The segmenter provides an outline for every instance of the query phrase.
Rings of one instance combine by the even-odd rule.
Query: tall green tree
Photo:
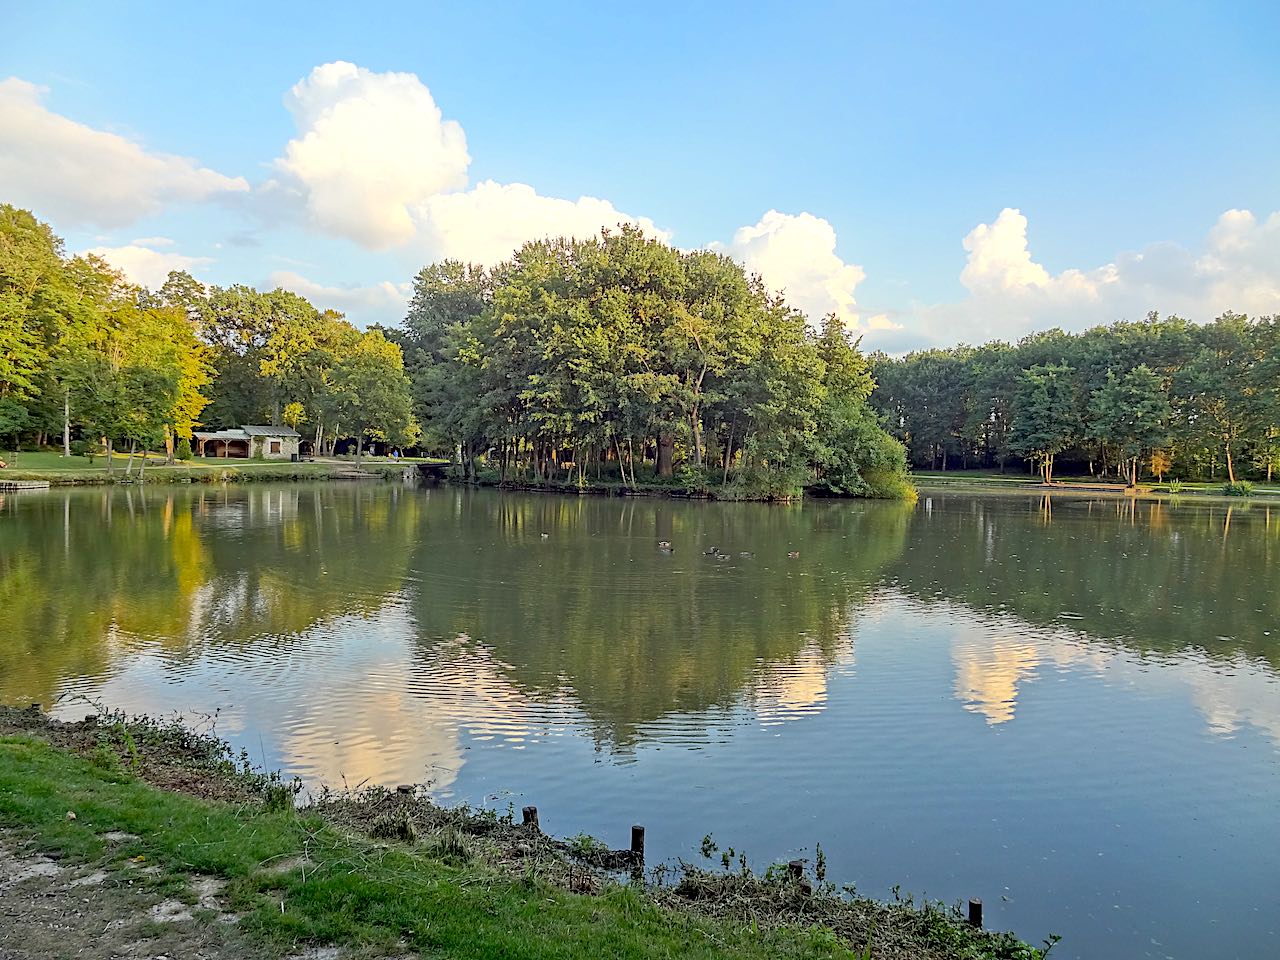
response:
[[[357,444],[357,465],[361,462],[365,440],[372,435],[394,442],[411,442],[416,439],[416,423],[412,415],[412,400],[409,381],[405,375],[400,348],[386,339],[380,331],[369,331],[359,337],[348,352],[340,358],[334,372],[337,415],[350,427]]]
[[[1022,373],[1016,395],[1011,445],[1014,450],[1038,463],[1043,482],[1052,482],[1055,457],[1071,445],[1078,435],[1081,426],[1073,385],[1073,371],[1069,366],[1049,364],[1033,366]]]
[[[1129,486],[1136,486],[1138,478],[1138,464],[1143,454],[1165,444],[1168,440],[1171,408],[1165,388],[1159,377],[1147,365],[1141,364],[1118,377],[1108,370],[1106,383],[1095,391],[1090,399],[1089,411],[1094,435],[1115,447],[1125,465]]]

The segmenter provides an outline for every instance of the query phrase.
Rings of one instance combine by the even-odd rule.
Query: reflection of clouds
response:
[[[1229,737],[1245,724],[1256,727],[1280,747],[1280,683],[1265,671],[1252,669],[1249,659],[1238,655],[1227,665],[1198,662],[1188,674],[1192,702],[1205,717],[1212,734]]]
[[[1103,645],[1086,635],[1062,628],[1049,632],[1007,614],[995,618],[955,603],[931,603],[929,611],[950,624],[952,660],[955,667],[954,695],[967,710],[982,714],[990,726],[1013,721],[1021,688],[1039,680],[1041,667],[1071,668],[1105,675],[1111,682],[1128,684],[1140,689],[1156,685],[1185,691],[1213,735],[1230,736],[1245,725],[1254,727],[1280,747],[1280,682],[1265,664],[1256,664],[1242,654],[1225,661],[1192,651],[1160,661],[1162,670],[1152,673],[1149,664],[1121,646]]]
[[[765,725],[779,724],[798,717],[818,713],[827,706],[828,682],[832,672],[851,669],[855,660],[855,644],[850,632],[841,632],[836,639],[834,648],[829,645],[825,648],[815,641],[810,641],[794,656],[782,661],[762,662],[750,684],[747,697],[753,705],[759,721]]]
[[[346,672],[337,682],[327,681],[324,701],[315,705],[305,716],[297,717],[281,737],[280,752],[305,772],[305,778],[333,785],[389,784],[425,781],[435,789],[445,789],[453,783],[464,761],[455,726],[441,722],[404,690],[384,689],[370,696],[368,677]],[[358,711],[344,711],[342,722],[336,722],[336,713],[325,708],[333,698],[348,699],[361,703]]]
[[[964,702],[964,709],[984,715],[989,726],[1013,720],[1020,682],[1034,678],[1040,662],[1040,651],[1036,644],[1005,636],[983,637],[963,635],[953,644],[952,655],[956,666],[955,697]]]
[[[463,634],[452,640],[440,642],[415,659],[408,682],[409,692],[435,717],[446,719],[455,728],[464,728],[469,736],[478,740],[499,740],[518,747],[527,744],[534,737],[550,733],[550,728],[578,722],[581,715],[568,696],[562,694],[535,700],[505,676],[511,668],[497,659],[489,648]]]

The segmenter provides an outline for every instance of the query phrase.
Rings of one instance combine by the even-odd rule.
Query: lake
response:
[[[183,713],[309,786],[428,781],[437,799],[499,808],[537,804],[545,830],[626,845],[631,823],[646,824],[650,858],[695,858],[704,834],[747,853],[755,866],[825,851],[829,878],[882,898],[894,888],[946,901],[982,897],[988,922],[1036,942],[1060,932],[1059,958],[1254,958],[1274,952],[1280,916],[1280,506],[924,491],[918,504],[818,501],[792,506],[542,496],[379,484],[58,490],[0,496],[0,702],[54,704],[55,714],[78,719],[91,700],[132,712]]]

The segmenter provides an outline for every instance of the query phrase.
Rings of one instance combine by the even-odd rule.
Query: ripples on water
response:
[[[825,849],[833,878],[882,896],[894,885],[947,900],[982,895],[991,921],[1034,940],[1059,931],[1062,957],[1261,956],[1274,941],[1280,909],[1280,637],[1280,509],[1012,497],[930,496],[919,505],[812,503],[802,508],[529,497],[362,486],[76,493],[7,498],[0,510],[0,699],[54,701],[67,716],[84,712],[83,696],[132,711],[177,712],[207,723],[263,761],[318,785],[430,781],[438,798],[499,806],[537,802],[547,829],[623,842],[630,822],[645,822],[654,853],[689,857],[705,832],[749,852],[758,864]]]

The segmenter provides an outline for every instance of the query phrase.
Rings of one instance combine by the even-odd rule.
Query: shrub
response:
[[[869,469],[864,471],[863,477],[867,488],[863,495],[870,498],[900,500],[915,504],[918,499],[918,492],[908,476],[896,470],[890,469]]]
[[[1254,490],[1253,484],[1247,481],[1239,480],[1241,481],[1229,482],[1223,485],[1222,490],[1223,495],[1233,497],[1246,497],[1251,496]]]
[[[180,438],[176,446],[175,455],[176,460],[187,461],[193,459],[193,453],[189,439],[185,438]]]
[[[707,470],[695,466],[689,463],[684,463],[676,472],[676,479],[678,484],[691,494],[705,493],[710,487]]]
[[[92,464],[94,458],[103,452],[101,444],[94,441],[81,439],[71,441],[70,446],[70,451],[73,456],[85,457]]]
[[[1182,480],[1172,479],[1167,482],[1167,488],[1171,494],[1178,494],[1182,492],[1184,488],[1184,484]]]

